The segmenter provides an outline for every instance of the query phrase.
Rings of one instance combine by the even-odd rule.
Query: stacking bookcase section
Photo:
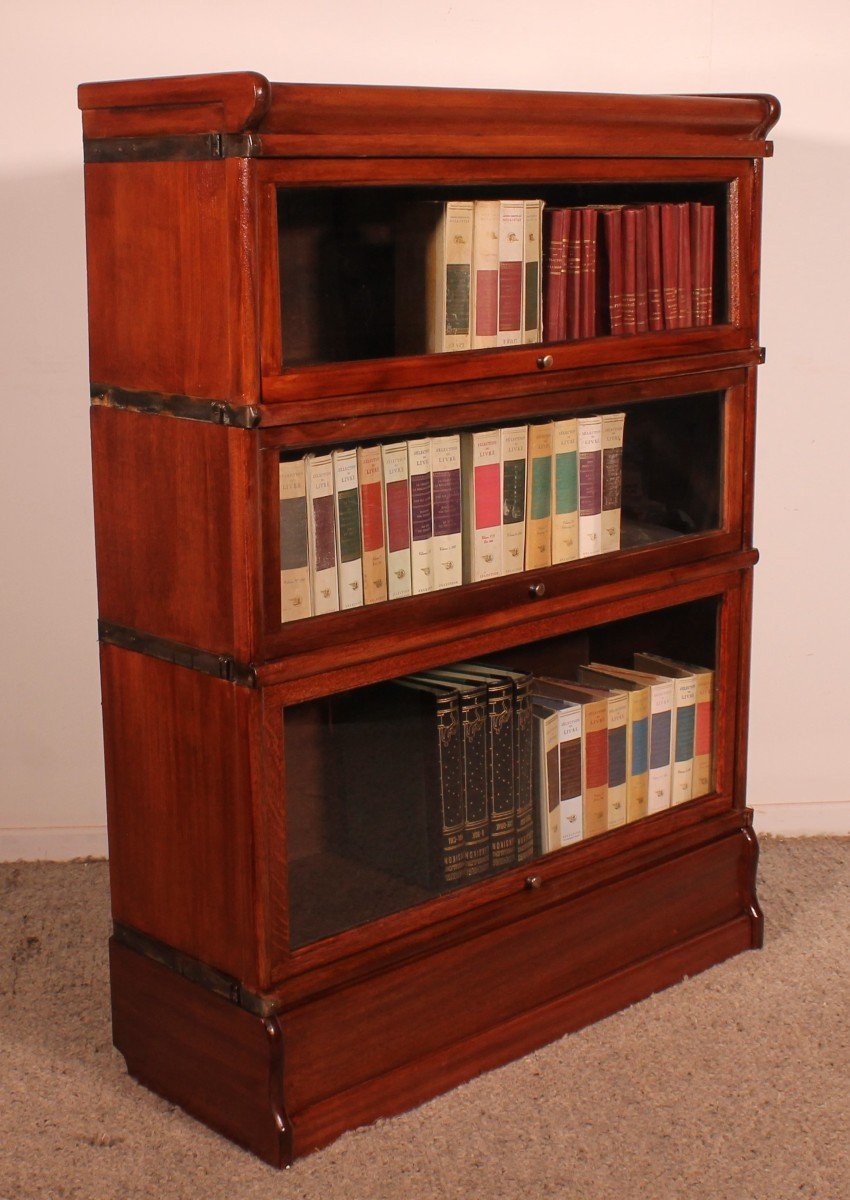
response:
[[[745,790],[753,550],[752,522],[762,171],[779,105],[771,96],[628,96],[293,85],[248,72],[83,85],[93,480],[113,935],[110,950],[113,1038],[134,1077],[277,1167],[366,1122],[396,1113],[761,942],[754,838]]]

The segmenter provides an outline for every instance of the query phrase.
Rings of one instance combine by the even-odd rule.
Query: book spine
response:
[[[552,559],[553,565],[578,559],[578,422],[574,418],[553,422]]]
[[[673,805],[688,802],[692,797],[695,718],[696,682],[694,675],[674,680],[675,695],[674,756],[671,801]]]
[[[602,518],[601,514],[602,494],[602,419],[598,416],[577,419],[577,426],[579,505],[579,558],[592,556],[601,553]]]
[[[463,576],[464,582],[475,582],[501,576],[501,442],[500,429],[461,435],[463,494]]]
[[[302,458],[294,461],[287,461],[279,463],[279,490],[281,613],[282,623],[312,616],[312,603],[310,579],[308,521],[305,462]]]
[[[612,692],[607,702],[608,708],[608,749],[607,826],[610,830],[626,824],[628,809],[628,728],[629,698],[627,692]]]
[[[528,462],[527,475],[525,569],[534,569],[549,566],[551,562],[552,445],[553,427],[551,421],[543,424],[528,426]]]
[[[698,279],[699,317],[697,324],[708,326],[713,323],[713,279],[714,257],[714,227],[715,211],[713,206],[703,204],[700,208],[699,221],[700,271]]]
[[[690,222],[689,207],[687,203],[679,204],[678,241],[678,315],[680,328],[689,328],[694,324],[692,308],[692,284]]]
[[[449,694],[438,699],[436,707],[436,733],[439,785],[439,840],[437,848],[436,883],[452,884],[461,882],[466,877],[467,859],[465,840],[465,808],[463,786],[463,747],[460,723],[459,701],[456,694]]]
[[[658,204],[647,204],[646,208],[647,240],[647,284],[649,329],[655,331],[664,329],[664,314],[662,298],[661,227],[660,208]]]
[[[665,203],[660,206],[661,212],[661,254],[664,325],[665,329],[677,329],[680,325],[678,301],[679,287],[679,209],[675,204]]]
[[[569,223],[567,261],[566,316],[567,340],[575,340],[581,337],[581,297],[582,237],[583,209],[572,209]]]
[[[628,760],[629,767],[627,803],[627,821],[632,822],[648,815],[649,792],[649,745],[650,689],[646,687],[629,692]]]
[[[612,335],[620,335],[624,333],[623,320],[623,257],[622,234],[622,210],[617,208],[604,211],[603,220],[608,267],[608,292],[610,331]]]
[[[339,603],[334,504],[334,483],[333,462],[330,454],[319,456],[308,454],[305,458],[308,504],[308,520],[311,584],[314,616],[339,610]]]
[[[356,448],[344,450],[335,450],[332,455],[334,480],[335,527],[339,588],[339,606],[342,611],[363,606],[362,543]]]
[[[479,878],[489,873],[491,850],[491,823],[489,807],[488,761],[486,691],[482,688],[460,694],[459,701],[461,717],[464,773],[464,800],[465,822],[464,836],[465,858],[465,874],[467,878]]]
[[[474,201],[474,213],[472,269],[473,282],[472,305],[472,347],[477,349],[496,347],[498,334],[500,201]]]
[[[647,248],[647,215],[645,207],[638,207],[635,213],[635,324],[637,333],[647,332],[650,328],[648,309],[648,271]]]
[[[583,825],[585,838],[607,831],[608,826],[608,700],[602,700],[583,704]]]
[[[545,209],[543,216],[544,246],[543,342],[566,340],[567,334],[567,253],[571,210],[563,208]]]
[[[538,830],[537,839],[539,853],[544,854],[560,848],[560,807],[559,724],[559,713],[546,710],[537,713],[534,718],[535,729],[534,788]]]
[[[580,337],[591,338],[596,336],[598,323],[597,304],[597,248],[598,210],[587,208],[582,210],[580,309]]]
[[[701,318],[702,302],[700,291],[700,286],[702,275],[701,252],[702,248],[699,235],[700,225],[700,212],[702,207],[699,202],[691,202],[687,207],[688,234],[690,243],[689,252],[691,271],[691,307],[692,325],[698,326],[704,323]]]
[[[534,810],[532,777],[533,773],[532,756],[532,676],[514,681],[513,703],[515,744],[514,753],[514,780],[515,786],[514,801],[516,860],[519,865],[531,861],[534,855]]]
[[[620,550],[621,534],[622,468],[623,441],[625,413],[604,414],[602,418],[602,488],[601,553]]]
[[[523,342],[527,344],[540,342],[542,334],[542,271],[541,267],[543,200],[527,200],[524,204],[524,236],[522,318]]]
[[[709,794],[712,786],[712,761],[714,676],[712,671],[704,671],[696,674],[695,702],[696,707],[695,720],[694,755],[692,793],[693,799]]]
[[[528,440],[528,426],[507,427],[501,430],[502,492],[502,553],[503,575],[523,571],[525,555],[526,475]]]
[[[622,218],[623,228],[623,288],[622,313],[623,333],[628,334],[636,334],[636,210],[631,208],[624,210]]]
[[[461,457],[459,434],[431,438],[433,515],[433,541],[432,550],[434,591],[461,585],[462,578]]]
[[[438,312],[442,351],[458,351],[470,349],[472,344],[471,317],[471,284],[474,205],[472,201],[450,201],[445,204],[441,230],[441,246],[440,259],[443,269],[440,273],[440,306]]]
[[[583,836],[582,774],[581,767],[582,735],[582,706],[578,704],[559,711],[559,823],[560,845],[565,846],[581,840]]]
[[[421,438],[408,442],[411,548],[411,594],[417,595],[433,591],[433,518],[431,452],[431,438]]]
[[[387,552],[388,600],[408,597],[411,593],[410,513],[408,451],[406,442],[381,445],[384,489],[385,538]]]
[[[387,600],[387,565],[384,526],[383,495],[383,477],[381,447],[377,445],[369,447],[358,447],[357,459],[363,553],[363,598],[366,605]]]
[[[671,801],[672,767],[672,748],[674,685],[672,680],[651,684],[650,745],[648,813],[654,813],[670,807]]]
[[[521,345],[523,341],[522,320],[524,232],[524,201],[505,200],[500,202],[499,229],[499,281],[497,346]]]
[[[488,687],[487,718],[489,756],[491,859],[493,870],[514,865],[517,860],[517,849],[515,807],[514,734],[514,719],[512,689],[511,683],[493,683]]]

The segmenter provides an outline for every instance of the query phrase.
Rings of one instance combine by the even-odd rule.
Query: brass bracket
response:
[[[257,682],[256,670],[252,665],[240,663],[230,655],[219,655],[138,631],[102,620],[98,620],[98,641],[124,649],[134,651],[179,666],[195,670],[230,683],[253,688]]]

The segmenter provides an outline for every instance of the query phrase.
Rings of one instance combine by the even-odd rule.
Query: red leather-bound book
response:
[[[581,335],[581,272],[582,230],[583,226],[582,209],[572,209],[571,214],[570,227],[568,237],[567,270],[567,297],[566,301],[567,311],[567,338],[571,340],[578,339]]]
[[[641,206],[635,211],[635,321],[637,333],[647,332],[649,328],[648,313],[647,268],[647,216],[645,207]]]
[[[636,305],[636,209],[630,208],[623,211],[623,333],[632,335],[637,331],[635,315]]]
[[[563,341],[567,336],[567,255],[571,210],[563,208],[544,209],[543,220],[544,241],[543,246],[544,263],[543,306],[543,341]]]
[[[694,326],[693,311],[691,245],[689,212],[690,206],[686,203],[679,205],[679,225],[678,302],[679,327],[688,328]]]
[[[679,208],[674,204],[666,203],[661,205],[661,248],[662,270],[662,289],[664,324],[667,329],[679,328],[678,290],[679,234]]]
[[[664,317],[662,301],[661,238],[661,226],[660,205],[649,203],[646,207],[647,271],[648,321],[650,330],[660,330],[664,328]]]
[[[611,335],[619,335],[623,333],[623,266],[622,243],[622,211],[618,208],[604,210],[603,217],[608,273],[608,296],[610,329]]]
[[[710,326],[713,322],[713,279],[714,257],[714,207],[709,205],[700,205],[698,238],[700,270],[698,278],[699,307],[697,324]]]
[[[580,275],[580,337],[589,338],[596,336],[598,322],[597,315],[597,292],[598,210],[591,208],[582,209],[581,227],[582,225]]]

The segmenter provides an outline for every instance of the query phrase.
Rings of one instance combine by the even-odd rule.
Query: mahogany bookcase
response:
[[[752,565],[752,513],[762,171],[779,105],[771,96],[629,96],[291,85],[249,73],[83,84],[92,438],[113,931],[110,947],[114,1040],[134,1077],[273,1164],[284,1165],[353,1127],[402,1110],[743,950],[761,945],[762,919],[755,892],[757,847],[745,794]],[[444,894],[398,897],[387,880],[369,882],[328,849],[329,790],[322,715],[327,697],[474,655],[560,662],[650,648],[715,669],[714,779],[711,794]],[[281,623],[278,461],[306,450],[618,408],[640,433],[633,465],[640,492],[690,514],[669,537],[646,531],[619,552],[445,591],[294,622]],[[561,205],[702,199],[717,207],[715,292],[711,326],[511,348],[402,357],[394,354],[388,300],[398,206],[410,198],[509,196],[515,193]],[[360,299],[379,315],[358,323]]]

